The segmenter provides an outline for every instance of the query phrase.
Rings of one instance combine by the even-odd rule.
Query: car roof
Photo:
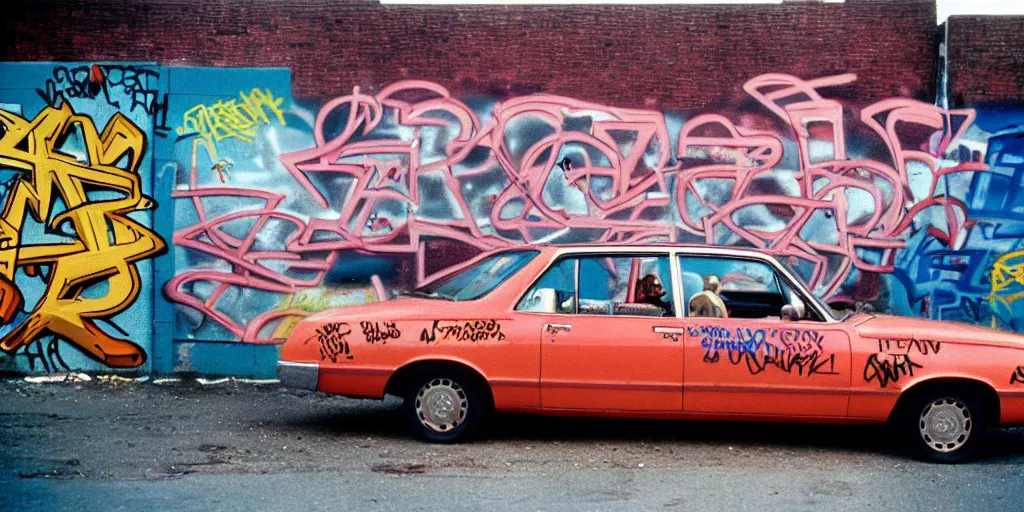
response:
[[[743,247],[724,247],[705,244],[683,243],[655,243],[633,244],[609,243],[596,243],[585,244],[538,245],[528,245],[518,246],[509,250],[537,250],[549,255],[556,253],[569,252],[635,252],[681,250],[689,253],[715,255],[752,256],[762,259],[774,259],[773,255],[766,251],[760,249]]]

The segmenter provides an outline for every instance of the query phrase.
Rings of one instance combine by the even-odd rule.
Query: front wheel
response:
[[[972,395],[964,392],[935,390],[931,392],[922,393],[908,401],[901,414],[900,425],[906,440],[914,455],[922,459],[936,462],[955,463],[966,461],[973,455],[980,445],[985,434],[986,421],[981,403]]]
[[[435,442],[447,443],[465,440],[473,435],[481,423],[488,405],[484,399],[478,386],[474,380],[464,375],[454,372],[441,372],[422,375],[411,380],[403,405],[410,427],[418,437]]]

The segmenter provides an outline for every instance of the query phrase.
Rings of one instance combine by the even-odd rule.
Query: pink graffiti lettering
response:
[[[910,231],[924,230],[951,247],[961,247],[970,222],[964,204],[947,193],[945,180],[954,173],[984,171],[987,166],[976,161],[944,165],[944,157],[975,119],[972,110],[948,110],[906,98],[886,99],[860,110],[858,127],[843,126],[847,107],[819,91],[855,82],[851,74],[804,80],[788,75],[766,74],[746,82],[743,90],[781,123],[753,125],[746,116],[737,121],[713,112],[686,119],[674,141],[664,114],[654,111],[618,108],[547,94],[511,98],[493,105],[485,121],[441,86],[427,81],[399,81],[372,95],[355,90],[322,106],[313,125],[314,147],[280,155],[282,165],[326,215],[305,220],[278,210],[281,194],[240,188],[196,188],[194,156],[191,190],[174,191],[174,197],[191,200],[201,221],[176,233],[174,243],[229,262],[231,271],[186,270],[165,287],[169,299],[196,308],[248,342],[271,342],[260,334],[271,320],[306,314],[296,310],[268,312],[244,323],[217,312],[216,301],[231,285],[281,293],[319,286],[341,251],[416,254],[418,282],[429,279],[424,269],[426,239],[449,239],[482,250],[532,243],[557,243],[564,234],[584,232],[592,243],[617,243],[701,241],[709,244],[754,246],[786,259],[804,271],[802,277],[820,296],[836,297],[851,272],[891,273],[894,258]],[[847,129],[878,137],[889,155],[881,160],[848,157]],[[426,213],[420,181],[428,178],[441,185],[453,212],[444,219]],[[270,221],[295,226],[279,250],[255,250],[254,237]],[[258,198],[264,205],[213,217],[204,212],[204,198]],[[347,179],[352,184],[340,205],[316,185],[315,176]],[[215,293],[201,300],[182,286],[197,280],[216,283]],[[253,222],[246,237],[236,238],[222,228],[243,218]],[[494,177],[487,190],[467,192],[486,176]],[[314,272],[303,280],[288,275],[291,268]],[[265,264],[266,260],[285,264],[286,271]]]

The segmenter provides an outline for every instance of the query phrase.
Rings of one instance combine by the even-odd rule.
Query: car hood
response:
[[[305,318],[310,321],[319,322],[363,320],[390,321],[431,320],[480,319],[486,318],[502,319],[507,315],[503,312],[495,312],[493,307],[485,307],[481,301],[464,301],[460,302],[441,299],[432,299],[412,297],[401,297],[392,300],[335,308],[317,313]]]
[[[1012,333],[970,324],[889,315],[857,314],[843,321],[851,323],[862,337],[882,339],[925,340],[959,343],[1003,346],[1024,349],[1024,336]]]

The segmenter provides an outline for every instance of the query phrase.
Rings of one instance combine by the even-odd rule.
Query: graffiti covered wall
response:
[[[241,166],[204,154],[174,194],[200,206],[196,197],[256,200],[257,206],[231,210],[174,233],[176,245],[188,244],[201,233],[235,252],[206,251],[232,263],[232,273],[183,273],[165,286],[165,293],[177,303],[193,307],[244,342],[278,342],[287,332],[283,319],[298,318],[312,311],[293,307],[296,289],[320,291],[333,273],[369,288],[373,276],[399,266],[408,274],[385,280],[392,287],[408,286],[429,277],[427,252],[439,239],[461,247],[464,254],[525,243],[633,243],[649,241],[691,242],[759,247],[785,258],[819,295],[838,309],[861,309],[975,322],[1016,330],[1021,322],[1012,289],[1020,273],[1014,254],[1022,235],[1014,226],[1010,183],[1020,183],[1014,135],[992,133],[974,109],[944,109],[909,98],[887,98],[867,106],[843,103],[842,87],[856,87],[855,75],[839,75],[806,80],[772,73],[738,85],[752,101],[717,112],[691,113],[627,109],[545,94],[500,98],[481,96],[455,99],[442,84],[414,80],[389,84],[372,94],[357,87],[306,116],[307,141],[297,134],[282,146],[259,181],[225,178],[222,167],[239,173]],[[225,300],[223,292],[235,289],[233,297],[272,292],[281,297],[273,309],[228,312],[239,299]],[[274,112],[265,130],[280,137],[286,123]],[[226,227],[244,218],[251,230],[229,235]],[[264,237],[280,245],[255,251],[252,241]],[[211,283],[203,292],[185,286],[198,278]],[[377,299],[369,289],[362,299]]]
[[[916,233],[908,239],[906,249],[900,254],[898,270],[893,276],[892,287],[906,291],[907,297],[891,298],[895,313],[974,323],[1017,332],[1024,331],[1024,270],[1024,151],[1024,107],[1003,105],[993,106],[981,105],[976,108],[977,120],[966,132],[958,149],[961,159],[984,163],[985,172],[971,173],[948,183],[947,190],[960,201],[964,228],[960,237],[952,244],[941,245],[927,233]],[[909,309],[902,308],[904,299]]]
[[[445,84],[420,78],[385,84],[358,84],[328,101],[293,99],[288,69],[149,68],[125,64],[34,64],[15,69],[38,85],[1,90],[0,170],[3,174],[2,366],[17,371],[105,368],[272,375],[277,346],[301,317],[331,307],[375,301],[415,285],[481,251],[523,244],[685,242],[763,248],[789,263],[813,290],[838,310],[865,310],[984,324],[1024,332],[1024,110],[983,104],[949,109],[906,97],[855,101],[859,77],[847,73],[803,78],[775,72],[735,83],[736,102],[698,111],[635,109],[548,94],[495,94],[492,90],[454,96]]]
[[[312,129],[315,114],[293,102],[288,70],[220,70],[204,69],[172,69],[169,116],[175,132],[161,152],[161,174],[173,209],[166,216],[173,247],[168,277],[159,283],[164,320],[177,343],[170,357],[175,370],[201,370],[212,367],[223,368],[223,352],[209,351],[210,346],[225,348],[223,343],[278,344],[302,315],[336,306],[377,300],[364,284],[344,279],[330,273],[338,254],[294,238],[316,217],[330,214],[305,196],[281,164],[280,155],[315,144]],[[254,359],[272,374],[277,350],[269,345],[237,360],[238,371],[250,371]],[[357,258],[351,257],[347,265],[358,267]]]
[[[154,66],[130,64],[1,64],[5,87],[0,92],[0,189],[3,204],[0,219],[0,350],[5,356],[0,365],[6,370],[51,372],[79,368],[145,368],[151,343],[152,272],[147,260],[166,249],[164,240],[151,229],[150,211],[157,206],[151,198],[151,146],[160,104],[160,70]],[[18,89],[5,77],[17,77]]]

